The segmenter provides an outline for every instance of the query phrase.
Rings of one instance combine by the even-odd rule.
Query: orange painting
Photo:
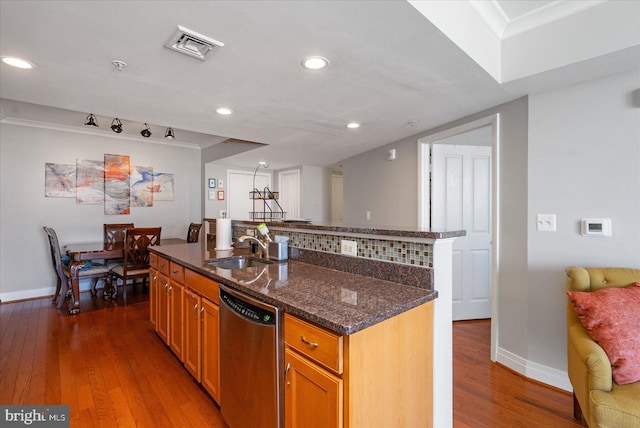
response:
[[[104,154],[104,161],[105,215],[121,215],[130,214],[130,156],[122,155]]]

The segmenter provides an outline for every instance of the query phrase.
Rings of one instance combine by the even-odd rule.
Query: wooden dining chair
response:
[[[112,223],[112,224],[103,224],[104,232],[104,242],[105,248],[113,245],[120,244],[124,246],[125,235],[128,228],[135,228],[134,223]],[[106,260],[105,264],[110,267],[124,264],[124,259],[114,259]],[[94,288],[92,288],[92,295],[96,295],[98,291]]]
[[[117,294],[118,280],[121,280],[123,300],[125,307],[127,303],[127,282],[132,279],[134,285],[136,279],[143,279],[143,287],[149,275],[149,246],[160,245],[161,239],[161,227],[153,227],[151,228],[130,228],[126,230],[124,245],[124,261],[122,265],[115,266],[111,267],[110,272],[113,292],[112,299],[116,298]]]
[[[126,230],[130,228],[135,228],[134,223],[120,223],[118,224],[104,224],[104,244],[106,245],[118,243],[124,243],[125,238]]]
[[[192,223],[190,223],[187,236],[187,243],[194,243],[199,241],[200,230],[202,226],[202,224]]]
[[[53,268],[56,274],[57,279],[56,290],[51,303],[57,303],[57,308],[61,308],[63,303],[71,289],[71,275],[69,267],[63,264],[58,238],[54,229],[44,226],[43,228],[48,237]],[[106,283],[109,273],[109,268],[102,264],[92,262],[90,266],[79,270],[79,278],[93,278],[92,289],[95,289],[98,280],[101,279]]]

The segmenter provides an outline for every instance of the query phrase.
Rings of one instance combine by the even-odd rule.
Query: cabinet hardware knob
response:
[[[314,342],[307,341],[304,336],[300,336],[300,340],[305,344],[314,348],[318,347],[319,346],[318,343]]]

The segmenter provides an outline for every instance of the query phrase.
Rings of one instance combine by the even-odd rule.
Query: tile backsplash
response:
[[[341,240],[345,239],[357,242],[357,256],[359,257],[417,266],[422,266],[432,268],[432,259],[433,247],[430,243],[411,242],[389,239],[371,238],[326,234],[320,234],[311,232],[297,232],[285,230],[279,230],[271,225],[271,236],[277,235],[289,237],[289,246],[293,247],[336,254],[341,254]],[[246,233],[246,227],[233,226],[233,240]]]

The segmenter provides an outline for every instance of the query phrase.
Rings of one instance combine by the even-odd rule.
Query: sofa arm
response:
[[[591,390],[611,391],[613,385],[611,365],[609,358],[604,351],[588,334],[582,325],[578,323],[571,323],[568,329],[568,370],[571,381],[577,394],[578,385],[583,385],[587,394]]]

